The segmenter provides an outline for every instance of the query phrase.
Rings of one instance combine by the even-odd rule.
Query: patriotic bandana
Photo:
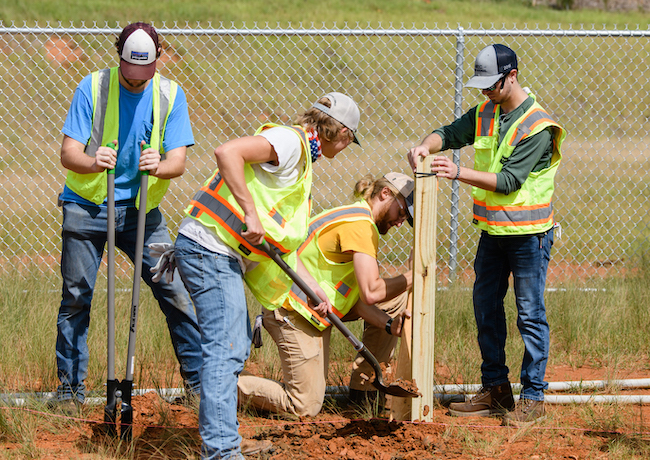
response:
[[[309,130],[307,133],[308,137],[311,155],[312,163],[319,159],[321,157],[322,153],[321,143],[319,139],[318,134],[315,130]]]

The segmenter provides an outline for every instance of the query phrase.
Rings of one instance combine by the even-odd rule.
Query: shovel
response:
[[[346,338],[351,343],[355,350],[359,353],[370,363],[374,370],[375,374],[375,378],[372,383],[378,390],[389,395],[406,398],[411,397],[419,397],[420,395],[417,391],[405,388],[397,384],[392,384],[386,385],[383,379],[381,367],[379,363],[371,352],[352,333],[335,314],[328,312],[327,317],[328,321],[335,326]],[[262,248],[298,286],[310,299],[316,305],[321,303],[321,300],[286,262],[270,247],[268,243],[264,240],[261,246]]]

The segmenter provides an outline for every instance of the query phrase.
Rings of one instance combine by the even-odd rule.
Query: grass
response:
[[[548,23],[578,26],[582,24],[610,25],[632,23],[648,24],[650,17],[647,11],[616,11],[612,9],[555,9],[544,6],[533,7],[531,0],[382,0],[350,2],[343,0],[331,0],[315,3],[304,0],[284,0],[281,7],[262,0],[249,0],[236,2],[201,0],[186,2],[175,0],[160,2],[154,10],[148,5],[132,1],[109,0],[99,3],[86,0],[63,1],[27,0],[6,0],[0,9],[0,18],[3,22],[16,21],[77,21],[84,20],[87,24],[93,21],[107,21],[111,24],[145,18],[151,21],[186,22],[224,22],[238,25],[246,23],[270,24],[303,23],[306,27],[312,23],[362,25],[382,23],[396,26],[428,23],[471,24],[490,24],[510,26],[514,24],[537,23]]]

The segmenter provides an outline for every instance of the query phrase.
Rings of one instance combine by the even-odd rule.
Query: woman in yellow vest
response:
[[[403,274],[389,278],[381,278],[377,261],[379,237],[395,226],[400,227],[406,218],[412,223],[412,194],[414,181],[404,174],[392,172],[376,180],[366,177],[355,184],[356,203],[327,210],[311,219],[308,237],[297,251],[305,267],[319,283],[332,303],[332,312],[346,321],[362,318],[367,322],[362,341],[381,363],[389,363],[404,321],[407,295],[412,283],[412,273],[409,269]],[[281,303],[264,302],[263,323],[278,347],[283,373],[283,383],[246,374],[241,374],[238,385],[241,404],[272,412],[314,416],[321,410],[325,393],[331,329],[329,323],[321,313],[308,305],[305,294],[297,287],[289,284],[283,287],[285,294]],[[364,373],[371,375],[361,358],[357,358],[350,383],[351,392],[361,400],[367,390],[375,389],[360,376]],[[266,271],[268,281],[280,278],[281,269]],[[269,281],[267,291],[273,290]]]
[[[312,162],[322,156],[332,158],[354,141],[358,143],[355,133],[359,125],[360,111],[354,101],[344,94],[333,92],[325,95],[300,117],[295,126],[263,125],[254,135],[229,141],[217,148],[215,154],[218,168],[198,192],[186,210],[187,217],[181,223],[174,253],[178,270],[195,306],[202,339],[203,363],[201,370],[201,396],[199,412],[199,428],[203,443],[201,452],[204,459],[242,458],[237,417],[237,379],[250,352],[251,334],[242,277],[259,264],[275,264],[258,246],[264,237],[280,254],[289,254],[297,249],[307,234],[312,176]],[[309,278],[312,287],[325,299],[324,292]],[[323,311],[331,307],[328,301],[317,307]],[[264,448],[253,449],[249,446],[244,450],[250,452]]]
[[[475,62],[475,73],[466,86],[478,88],[489,99],[472,109],[451,124],[435,130],[407,154],[410,164],[415,169],[417,158],[451,148],[456,149],[472,144],[475,150],[474,168],[461,167],[445,156],[435,156],[431,170],[440,178],[460,181],[472,186],[473,206],[473,223],[481,232],[475,262],[474,309],[482,358],[482,388],[475,397],[463,403],[451,403],[449,413],[455,416],[480,416],[501,415],[505,425],[520,426],[530,424],[544,416],[544,390],[549,386],[544,380],[550,340],[544,301],[545,282],[553,239],[554,220],[552,202],[555,175],[561,159],[561,145],[567,133],[536,101],[534,95],[519,85],[517,57],[513,50],[503,44],[494,44],[480,50]],[[519,401],[515,406],[506,366],[505,347],[507,329],[504,302],[511,273],[513,275],[515,296],[518,315],[517,323],[525,348],[521,369],[522,392]]]

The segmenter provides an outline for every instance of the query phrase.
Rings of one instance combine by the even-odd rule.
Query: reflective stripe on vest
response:
[[[89,156],[94,157],[97,150],[103,144],[103,136],[105,123],[106,111],[108,105],[110,77],[111,69],[104,69],[97,72],[98,85],[97,87],[98,91],[96,96],[93,89],[93,123],[91,137],[85,151]],[[159,97],[158,110],[159,116],[158,120],[164,120],[164,122],[159,124],[160,145],[164,137],[164,133],[170,101],[170,96],[172,81],[158,74],[160,79],[159,86]],[[160,146],[161,159],[165,160],[165,154]]]
[[[549,127],[553,127],[553,155],[550,166],[529,176],[520,189],[508,195],[473,188],[473,217],[475,225],[493,235],[529,234],[546,230],[553,223],[553,208],[551,200],[553,189],[553,180],[561,155],[560,147],[565,134],[562,129],[539,104],[535,103],[505,134],[505,142],[498,146],[498,132],[491,131],[493,142],[475,140],[475,167],[479,170],[498,173],[504,160],[510,156],[520,141]],[[475,137],[488,135],[482,120],[490,119],[490,114],[497,115],[499,107],[486,100],[477,112]],[[498,131],[498,122],[495,127]],[[485,162],[489,159],[490,163]]]
[[[482,104],[478,111],[477,126],[476,131],[478,136],[486,137],[488,136],[492,136],[494,132],[496,113],[497,106],[489,100]]]
[[[372,212],[368,209],[357,207],[352,208],[348,207],[336,208],[319,216],[309,224],[308,238],[301,245],[298,250],[299,255],[316,235],[320,229],[330,224],[332,221],[343,218],[351,218],[363,216],[373,219]]]
[[[508,143],[512,146],[515,146],[532,132],[536,126],[543,122],[547,122],[553,124],[557,124],[554,120],[550,118],[546,112],[543,109],[539,108],[530,112],[522,122],[517,127]]]
[[[538,205],[509,207],[503,206],[487,206],[482,201],[474,200],[473,208],[474,218],[480,221],[485,222],[489,225],[498,226],[535,225],[547,222],[553,217],[552,202]]]
[[[199,218],[204,211],[214,219],[220,222],[225,229],[234,237],[239,241],[239,250],[248,255],[254,252],[259,255],[267,255],[263,250],[251,244],[241,235],[244,225],[243,216],[231,207],[229,203],[217,194],[213,195],[202,189],[197,193],[192,202],[193,206],[190,208],[189,215],[195,218]],[[225,184],[220,173],[217,173],[208,186],[207,189],[213,192],[217,192]],[[277,252],[282,255],[288,253],[289,251],[270,238],[266,237],[267,243]],[[273,216],[280,216],[274,209]]]
[[[275,127],[291,128],[299,137],[302,150],[301,154],[305,159],[304,171],[295,183],[275,192],[262,184],[249,164],[244,164],[244,173],[247,186],[253,197],[262,223],[266,231],[265,240],[282,256],[296,249],[305,237],[310,210],[309,193],[310,195],[312,171],[309,153],[309,142],[305,130],[299,127],[270,124],[265,124],[257,131],[256,135],[265,129]],[[226,244],[236,250],[243,256],[254,261],[275,264],[264,251],[248,242],[241,234],[244,223],[243,212],[218,170],[212,176],[195,195],[186,211],[187,215],[200,221],[209,228]],[[262,270],[252,270],[245,273],[245,278],[263,276]],[[252,284],[259,280],[253,279]],[[266,281],[263,286],[269,285]],[[259,274],[253,276],[252,272]]]
[[[317,237],[323,229],[337,222],[349,222],[357,220],[369,220],[374,223],[370,208],[361,206],[358,204],[341,207],[326,211],[314,218],[310,224],[308,237],[298,250],[298,254],[302,254],[301,258],[304,265],[321,287],[329,298],[333,305],[332,311],[337,317],[341,318],[346,315],[358,300],[358,284],[351,285],[342,280],[332,280],[331,278],[341,275],[342,278],[346,278],[350,272],[355,282],[353,262],[339,263],[334,263],[330,261],[323,255],[318,246]],[[320,316],[309,306],[306,296],[296,284],[292,284],[289,294],[285,301],[285,308],[289,307],[300,314],[317,328],[322,330],[331,325],[327,319]],[[320,267],[318,263],[327,264],[327,268]],[[354,296],[350,295],[354,292]]]

